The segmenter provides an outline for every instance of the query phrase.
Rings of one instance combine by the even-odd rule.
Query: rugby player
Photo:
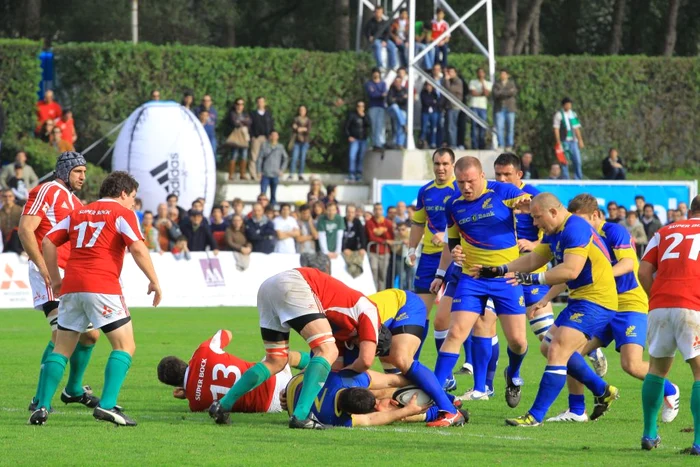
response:
[[[614,340],[616,349],[620,354],[620,361],[622,369],[631,376],[643,381],[649,369],[649,363],[643,360],[643,353],[646,342],[647,328],[648,298],[638,280],[637,274],[639,265],[633,241],[628,231],[619,224],[607,223],[598,206],[597,198],[589,194],[580,194],[573,198],[568,205],[568,211],[585,219],[599,234],[608,250],[612,263],[618,295],[618,311],[605,329],[598,333],[588,342],[582,353],[588,353],[592,348],[606,347]],[[569,406],[567,410],[546,421],[563,421],[584,422],[588,420],[585,408],[583,384],[569,377]],[[678,387],[666,379],[664,385],[664,405],[661,419],[667,423],[673,421],[679,412],[680,394]]]
[[[298,404],[289,420],[289,428],[314,429],[325,429],[324,425],[318,422],[310,413],[311,407],[339,354],[336,342],[345,342],[356,338],[359,342],[359,358],[347,368],[359,373],[366,371],[373,363],[377,349],[379,318],[376,306],[362,294],[328,275],[315,269],[302,267],[279,273],[264,281],[258,292],[257,303],[262,338],[266,349],[265,359],[246,370],[238,381],[224,397],[212,403],[209,409],[210,416],[219,424],[230,424],[229,413],[240,398],[285,368],[289,360],[289,333],[292,328],[304,338],[314,354],[306,368],[305,377],[308,383],[301,391]],[[331,323],[336,327],[335,335],[331,327]]]
[[[224,350],[232,340],[232,333],[228,330],[219,330],[212,337],[201,344],[191,357],[189,364],[175,356],[164,357],[158,364],[157,372],[159,381],[174,387],[173,396],[178,399],[186,399],[192,412],[206,411],[214,401],[228,392],[245,371],[255,365],[256,362],[248,362]],[[279,392],[285,388],[292,377],[290,366],[299,369],[306,368],[310,359],[309,354],[289,351],[289,364],[279,373],[238,400],[232,408],[232,412],[249,412],[276,413],[282,411],[279,399]]]
[[[125,426],[135,426],[136,422],[126,415],[116,403],[122,384],[131,365],[135,345],[130,314],[122,295],[120,277],[126,248],[128,248],[135,262],[149,280],[148,293],[154,293],[153,306],[157,306],[161,299],[161,291],[148,249],[143,240],[136,214],[133,209],[138,183],[129,173],[117,171],[107,176],[101,186],[98,201],[76,209],[49,231],[42,242],[43,252],[54,295],[62,297],[59,306],[55,350],[45,359],[43,376],[40,384],[38,409],[32,413],[29,423],[42,426],[47,420],[51,400],[63,375],[65,367],[77,344],[81,333],[86,331],[90,324],[103,331],[113,347],[106,366],[104,389],[98,406],[94,408],[93,415],[95,419]],[[71,249],[63,281],[58,266],[58,247],[70,241]]]
[[[537,426],[542,423],[547,412],[565,384],[567,372],[592,390],[596,404],[591,419],[601,417],[619,395],[618,389],[605,383],[587,364],[578,350],[585,345],[589,337],[601,332],[613,317],[617,307],[617,290],[607,249],[598,235],[585,220],[569,213],[555,196],[549,193],[540,193],[531,202],[530,211],[535,225],[544,231],[544,236],[540,244],[531,252],[500,267],[474,267],[473,271],[480,276],[494,277],[506,276],[511,284],[544,285],[567,284],[570,291],[567,307],[560,313],[542,341],[542,346],[547,346],[547,363],[534,404],[526,414],[520,417],[505,420],[509,426]],[[554,258],[558,261],[557,266],[545,272],[533,273]]]
[[[519,372],[523,360],[527,352],[527,342],[525,326],[525,309],[522,287],[512,287],[502,278],[476,278],[471,270],[475,264],[497,265],[517,258],[518,250],[515,230],[514,209],[527,208],[531,196],[510,184],[486,181],[480,161],[473,157],[463,157],[455,164],[455,173],[461,196],[453,198],[447,205],[449,245],[445,245],[441,258],[440,269],[445,269],[451,260],[451,250],[461,242],[466,258],[462,265],[462,274],[457,285],[453,301],[448,334],[438,354],[435,372],[441,384],[446,381],[459,357],[459,348],[470,333],[476,321],[484,309],[488,298],[492,299],[502,324],[508,343],[509,366],[506,370],[506,399],[511,408],[519,404],[522,382]],[[435,291],[441,286],[443,278],[437,277],[430,286]]]
[[[36,186],[30,192],[19,223],[18,233],[24,249],[29,257],[29,280],[35,309],[43,311],[51,329],[51,338],[42,355],[39,382],[42,378],[44,363],[49,354],[53,353],[56,339],[58,299],[53,293],[46,264],[42,255],[42,242],[46,234],[58,223],[68,216],[74,209],[83,206],[74,193],[82,188],[86,177],[86,162],[83,156],[76,152],[65,152],[58,156],[55,168],[53,181]],[[61,400],[65,403],[79,403],[91,408],[96,407],[100,399],[93,396],[89,386],[83,386],[82,380],[100,332],[91,329],[81,335],[75,350],[71,356],[68,382],[61,394]],[[58,265],[61,271],[65,268],[70,252],[70,245],[66,244],[58,251]],[[29,406],[29,412],[36,411],[38,402],[38,386],[37,393],[33,398]]]
[[[657,425],[657,417],[664,400],[666,377],[673,363],[675,352],[679,350],[684,360],[689,363],[694,377],[690,406],[694,422],[694,442],[691,448],[685,451],[692,455],[700,455],[700,287],[700,265],[698,258],[700,251],[700,195],[692,200],[688,219],[677,221],[661,229],[650,239],[639,268],[639,280],[649,296],[648,335],[650,360],[649,369],[642,387],[642,402],[644,429],[641,443],[642,449],[651,450],[660,444]]]

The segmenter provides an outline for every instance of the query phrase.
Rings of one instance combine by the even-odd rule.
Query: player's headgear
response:
[[[379,330],[378,335],[378,339],[377,346],[376,355],[381,357],[384,356],[388,356],[391,350],[392,336],[391,332],[386,326],[382,324]]]
[[[70,189],[69,177],[70,173],[74,168],[88,165],[82,154],[74,151],[66,151],[59,155],[56,164],[54,174],[56,178],[63,181],[67,186]]]

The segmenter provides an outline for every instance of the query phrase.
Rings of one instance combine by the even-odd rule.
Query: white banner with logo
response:
[[[221,252],[216,256],[202,252],[195,252],[189,260],[177,260],[169,253],[151,255],[163,292],[163,300],[160,306],[169,307],[256,306],[258,289],[264,280],[279,272],[300,266],[299,255],[252,253],[247,271],[238,271],[232,252]],[[27,261],[12,253],[0,254],[0,308],[32,308],[32,297],[28,279]],[[125,301],[129,307],[146,307],[152,304],[152,296],[146,296],[148,281],[127,253],[121,276]],[[343,258],[331,260],[331,274],[347,285],[367,295],[376,291],[367,256],[365,259],[363,274],[353,279],[347,272]]]

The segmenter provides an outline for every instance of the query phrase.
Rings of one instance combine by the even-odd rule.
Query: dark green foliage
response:
[[[7,127],[3,138],[23,132],[32,131],[35,119],[34,108],[37,98],[38,85],[41,71],[38,56],[40,49],[38,42],[26,40],[10,40],[0,39],[0,101],[4,107],[7,119]]]

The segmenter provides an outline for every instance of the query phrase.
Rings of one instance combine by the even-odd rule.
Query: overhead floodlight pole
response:
[[[492,6],[492,0],[487,0],[486,10],[487,12],[487,31],[488,39],[487,37],[488,50],[489,72],[490,80],[493,84],[495,76],[495,63],[494,40],[493,15]]]
[[[408,48],[408,87],[407,91],[408,95],[406,133],[407,137],[406,144],[407,149],[411,150],[415,149],[415,144],[413,132],[414,118],[415,76],[415,27],[416,15],[415,0],[409,0],[409,25]]]
[[[138,0],[132,0],[131,11],[131,23],[132,41],[133,45],[138,43]]]
[[[359,53],[361,50],[361,36],[363,25],[363,16],[364,4],[361,0],[359,3],[358,1],[357,20],[356,28],[355,47],[355,51]]]

